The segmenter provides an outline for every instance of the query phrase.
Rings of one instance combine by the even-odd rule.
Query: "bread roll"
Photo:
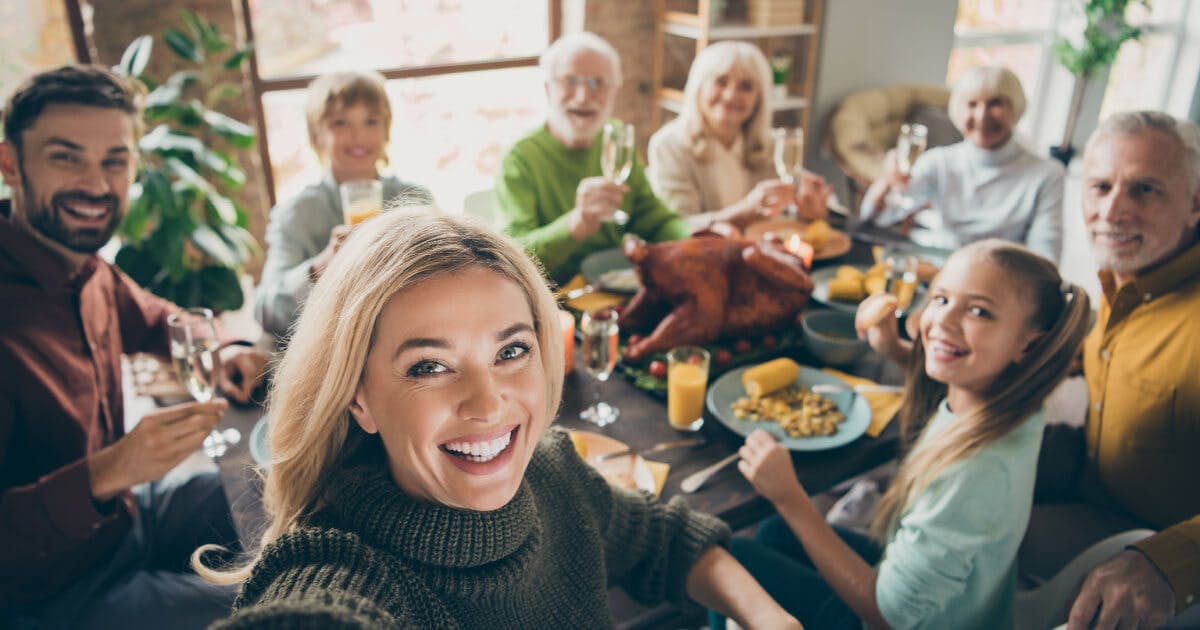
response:
[[[856,314],[855,328],[859,331],[867,330],[879,324],[887,317],[895,312],[898,302],[895,296],[885,295],[878,298],[865,301],[861,304]]]
[[[873,295],[886,292],[887,279],[882,276],[868,276],[864,281],[864,288],[867,295]]]
[[[746,370],[742,376],[742,382],[746,392],[753,400],[794,383],[799,373],[799,365],[789,358],[784,357],[767,362]]]
[[[830,280],[828,286],[829,298],[833,300],[856,302],[862,300],[865,296],[863,283],[860,279],[854,278],[845,278],[837,277]]]
[[[835,277],[841,279],[849,279],[861,282],[865,275],[856,267],[848,265],[842,265],[837,268],[836,275]]]

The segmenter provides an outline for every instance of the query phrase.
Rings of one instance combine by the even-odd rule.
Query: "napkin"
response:
[[[868,402],[872,415],[871,422],[865,433],[872,437],[878,437],[887,427],[899,411],[903,403],[904,397],[903,393],[883,392],[870,392],[861,394]],[[822,368],[824,372],[842,379],[852,386],[859,385],[876,385],[876,383],[868,379],[851,375],[831,368]]]
[[[654,493],[656,497],[660,496],[670,469],[670,465],[666,463],[646,460],[648,466],[655,480],[656,488]]]
[[[576,311],[585,312],[590,312],[600,309],[620,305],[626,301],[627,297],[622,295],[597,290],[566,302],[566,306]],[[586,286],[587,282],[582,275],[578,274],[564,286],[560,287],[559,295],[571,290]]]

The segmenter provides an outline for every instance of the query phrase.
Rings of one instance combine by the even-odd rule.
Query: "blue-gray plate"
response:
[[[580,269],[582,274],[588,283],[592,284],[605,291],[616,293],[629,294],[636,293],[640,285],[633,270],[632,264],[625,256],[621,249],[613,248],[594,252],[583,259]],[[605,276],[610,272],[616,272],[618,277]]]
[[[864,397],[850,390],[827,395],[846,417],[833,435],[795,438],[787,435],[777,422],[743,420],[736,418],[730,406],[737,400],[746,395],[741,379],[743,372],[751,366],[730,370],[710,385],[706,397],[707,407],[712,415],[733,432],[745,436],[757,429],[763,429],[770,433],[786,447],[794,451],[819,451],[839,447],[854,441],[866,432],[871,420],[871,408]],[[819,384],[847,385],[843,380],[815,369],[800,365],[800,372],[795,383],[808,387]]]
[[[264,416],[257,421],[252,429],[248,446],[251,455],[254,461],[264,469],[268,467],[270,459],[270,453],[267,438],[267,432],[269,420],[268,416]]]
[[[812,272],[811,277],[814,284],[812,299],[818,303],[833,309],[853,313],[857,312],[859,302],[855,302],[831,299],[829,295],[829,282],[836,277],[838,267],[823,267]],[[905,313],[911,312],[923,305],[927,296],[927,291],[924,284],[918,284],[915,290],[912,302]],[[864,274],[870,267],[863,265],[852,265]]]

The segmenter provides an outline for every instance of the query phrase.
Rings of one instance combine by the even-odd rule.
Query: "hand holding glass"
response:
[[[604,176],[619,185],[625,182],[631,172],[635,150],[635,134],[633,125],[616,121],[607,121],[603,127],[601,154],[601,168]],[[619,208],[614,211],[612,221],[618,225],[625,225],[630,219],[629,214]]]
[[[353,226],[377,215],[381,212],[383,191],[381,182],[377,180],[357,180],[342,183],[339,188],[343,212],[346,225]]]
[[[209,402],[216,394],[220,367],[218,352],[219,344],[215,328],[212,311],[205,308],[191,308],[169,315],[167,320],[170,336],[170,351],[174,365],[179,377],[194,400],[201,403]],[[237,444],[242,436],[235,428],[223,430],[215,429],[204,439],[203,452],[210,457],[221,457],[230,445]]]
[[[619,417],[619,409],[601,400],[601,385],[608,380],[614,370],[618,352],[618,333],[617,314],[611,309],[604,309],[590,313],[584,313],[581,319],[582,350],[585,368],[596,380],[594,401],[592,405],[580,413],[580,418],[602,427],[614,422]]]
[[[913,165],[926,148],[928,130],[923,124],[902,124],[896,147],[896,170],[898,174],[907,180],[911,175]],[[916,204],[915,200],[893,188],[888,197],[888,204],[904,209],[912,209]]]

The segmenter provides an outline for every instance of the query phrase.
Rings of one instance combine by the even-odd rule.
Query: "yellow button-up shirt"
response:
[[[1175,592],[1178,611],[1200,601],[1200,244],[1195,244],[1168,263],[1117,288],[1111,274],[1100,273],[1104,294],[1097,323],[1084,344],[1084,369],[1091,401],[1085,432],[1089,459],[1111,496],[1130,513],[1163,531],[1136,546],[1165,574]]]

